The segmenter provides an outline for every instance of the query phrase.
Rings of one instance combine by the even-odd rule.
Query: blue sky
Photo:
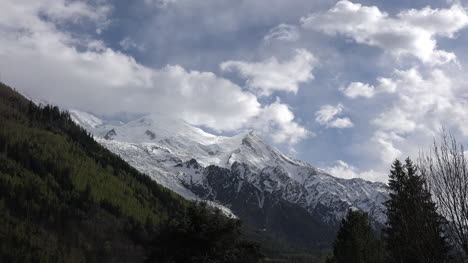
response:
[[[258,134],[285,152],[341,177],[356,177],[384,181],[391,163],[394,158],[416,157],[420,148],[427,148],[442,126],[452,131],[462,143],[468,143],[468,64],[468,3],[461,1],[398,1],[264,0],[237,1],[225,0],[151,0],[131,1],[5,0],[0,3],[0,64],[1,80],[36,100],[44,100],[69,108],[76,108],[103,115],[118,112],[152,112],[180,118],[214,133],[230,135],[246,129],[255,129]]]

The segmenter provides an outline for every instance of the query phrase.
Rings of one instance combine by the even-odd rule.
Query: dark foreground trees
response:
[[[328,262],[341,263],[377,263],[384,262],[384,255],[383,246],[380,240],[377,239],[370,225],[367,213],[350,209],[348,212],[347,217],[342,220],[336,239],[333,244],[333,257],[327,260]]]
[[[403,165],[398,159],[393,163],[389,182],[390,198],[385,204],[387,211],[387,224],[384,230],[386,245],[389,255],[389,262],[406,263],[438,263],[447,262],[448,258],[447,254],[449,249],[443,233],[443,227],[445,223],[444,218],[437,213],[436,206],[432,200],[430,192],[425,186],[425,181],[423,177],[417,173],[417,169],[408,157]]]
[[[435,141],[429,152],[421,155],[419,160],[419,164],[422,174],[427,180],[430,189],[438,206],[438,210],[448,221],[448,236],[452,243],[456,245],[456,249],[462,251],[468,258],[468,164],[463,146],[457,142],[452,134],[442,131],[439,141]]]
[[[152,262],[201,262],[234,262],[253,262],[260,257],[257,245],[246,242],[239,232],[240,224],[238,220],[224,217],[219,211],[192,203],[159,185],[147,176],[140,173],[117,156],[100,145],[84,130],[73,123],[68,113],[51,106],[38,107],[8,87],[0,83],[0,262],[137,262],[144,262],[164,249],[180,260],[162,261],[168,257],[157,258]],[[239,261],[227,261],[224,254],[219,253],[226,248],[230,257]],[[162,241],[158,247],[154,241]]]
[[[148,262],[175,263],[183,263],[187,262],[196,263],[208,263],[212,262],[221,263],[242,263],[259,262],[263,257],[259,245],[242,239],[241,230],[241,221],[224,216],[220,210],[211,208],[203,203],[193,203],[186,209],[186,217],[178,220],[174,220],[167,225],[163,226],[152,243],[153,252]]]
[[[436,205],[432,200],[431,195],[424,178],[408,157],[403,165],[398,159],[393,163],[389,178],[389,200],[385,202],[387,219],[387,223],[383,230],[383,245],[380,240],[376,239],[368,220],[367,214],[357,211],[350,210],[347,216],[342,222],[333,246],[333,257],[328,259],[327,263],[379,262],[396,263],[436,263],[455,262],[448,256],[450,248],[444,232],[447,222],[444,217],[438,214]]]

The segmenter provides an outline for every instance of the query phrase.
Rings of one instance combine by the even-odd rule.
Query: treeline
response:
[[[37,106],[29,101],[7,86],[0,84],[0,262],[259,262],[263,258],[258,244],[246,240],[241,232],[241,224],[239,220],[226,217],[218,210],[201,203],[190,202],[157,184],[147,176],[140,173],[118,157],[94,141],[88,132],[73,123],[69,114],[54,106]]]
[[[367,214],[354,209],[349,210],[348,214],[342,221],[333,246],[333,254],[327,258],[326,263],[433,263],[466,262],[466,253],[463,249],[463,243],[458,243],[459,235],[450,231],[452,225],[458,223],[449,221],[437,211],[441,210],[437,203],[438,198],[433,198],[429,178],[437,175],[428,171],[427,162],[419,161],[420,170],[409,158],[403,163],[395,159],[390,172],[388,186],[390,198],[384,204],[386,208],[387,223],[378,236],[372,228]],[[468,217],[461,218],[461,230],[459,234],[466,237],[468,231],[466,223]],[[463,207],[457,205],[453,212],[462,216],[467,211],[455,209]],[[462,189],[466,189],[468,181],[459,180]],[[454,162],[449,158],[440,158],[446,162]],[[458,198],[467,198],[463,195]],[[462,173],[462,177],[467,175]],[[451,196],[456,196],[452,192]]]

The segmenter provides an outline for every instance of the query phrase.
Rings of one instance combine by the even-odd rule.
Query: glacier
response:
[[[90,132],[99,143],[121,157],[131,165],[157,182],[190,200],[206,200],[232,214],[229,209],[239,193],[248,186],[249,193],[242,192],[245,199],[250,193],[258,208],[263,209],[266,194],[271,199],[284,201],[300,206],[326,223],[336,225],[346,214],[349,208],[353,207],[368,213],[372,221],[379,224],[385,224],[385,208],[382,203],[389,199],[385,183],[367,181],[360,179],[344,179],[335,177],[303,161],[287,156],[263,140],[253,131],[247,131],[230,137],[210,134],[184,121],[155,114],[145,116],[126,123],[107,122],[91,114],[77,110],[69,110],[72,120]],[[231,177],[220,183],[213,183],[213,170],[209,167],[220,167]],[[231,194],[228,196],[219,197],[227,188]]]

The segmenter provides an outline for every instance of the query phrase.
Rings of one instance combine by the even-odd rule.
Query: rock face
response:
[[[377,224],[383,224],[385,219],[383,202],[389,198],[384,184],[366,181],[361,179],[342,179],[334,177],[302,161],[290,158],[265,142],[252,131],[243,133],[230,137],[216,136],[208,133],[183,121],[156,116],[148,116],[123,124],[109,124],[89,114],[78,111],[71,111],[72,118],[95,136],[96,140],[113,152],[119,155],[137,169],[147,174],[157,182],[189,199],[214,201],[228,208],[249,225],[259,231],[269,231],[271,235],[301,243],[306,240],[311,240],[317,245],[329,242],[337,225],[351,206],[369,213],[371,219]]]

